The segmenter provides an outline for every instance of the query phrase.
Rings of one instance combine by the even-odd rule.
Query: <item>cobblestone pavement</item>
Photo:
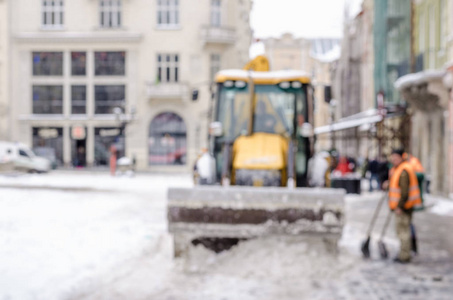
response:
[[[343,273],[336,282],[314,283],[313,299],[446,299],[453,299],[453,233],[453,217],[435,215],[429,212],[418,212],[414,214],[414,221],[417,231],[419,254],[415,256],[410,264],[402,265],[392,261],[398,250],[398,245],[394,231],[394,223],[389,224],[388,236],[385,240],[391,256],[386,260],[382,260],[379,256],[379,252],[376,241],[379,237],[388,208],[383,207],[373,234],[372,242],[370,246],[372,253],[372,258],[368,260],[358,259],[354,267]],[[347,196],[356,198],[348,202],[347,209],[347,222],[346,235],[350,231],[360,233],[364,236],[373,211],[381,194],[375,193],[366,194],[361,196]],[[357,248],[361,245],[356,243]]]

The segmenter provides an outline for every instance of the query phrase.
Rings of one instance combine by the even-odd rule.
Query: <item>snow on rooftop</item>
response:
[[[304,71],[298,70],[284,70],[280,71],[260,72],[249,71],[237,69],[230,69],[228,70],[224,70],[217,73],[217,76],[221,76],[232,77],[242,78],[246,80],[250,77],[257,79],[290,79],[304,77],[309,77],[308,73]]]
[[[339,59],[341,55],[341,48],[339,44],[338,44],[328,51],[328,52],[320,54],[314,53],[311,56],[321,62],[328,63],[335,61]]]
[[[360,113],[341,119],[336,123],[318,127],[314,129],[315,134],[321,134],[326,133],[331,131],[335,131],[372,124],[376,123],[381,121],[383,117],[379,113],[377,109],[370,109]]]
[[[408,74],[401,77],[396,80],[394,84],[394,87],[399,90],[403,89],[412,85],[419,85],[425,82],[429,81],[433,79],[438,79],[442,78],[445,74],[445,70],[427,70],[421,72]]]

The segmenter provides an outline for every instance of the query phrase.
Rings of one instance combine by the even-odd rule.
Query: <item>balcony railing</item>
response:
[[[215,27],[206,25],[201,27],[201,37],[202,41],[206,44],[217,44],[230,45],[235,43],[236,37],[235,29],[226,27]]]
[[[179,99],[185,101],[189,99],[189,89],[187,84],[185,83],[174,82],[168,83],[148,83],[147,88],[147,94],[149,99]]]

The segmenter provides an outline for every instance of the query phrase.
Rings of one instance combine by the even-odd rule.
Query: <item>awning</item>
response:
[[[373,115],[359,118],[349,118],[346,120],[341,120],[338,122],[334,123],[330,125],[327,125],[315,128],[314,131],[315,135],[326,133],[333,131],[337,131],[351,128],[358,127],[363,125],[367,125],[377,123],[383,120],[383,116],[378,114]]]

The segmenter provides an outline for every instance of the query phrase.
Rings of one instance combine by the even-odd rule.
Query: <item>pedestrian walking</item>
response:
[[[342,175],[344,175],[351,172],[350,166],[348,162],[347,157],[343,156],[341,156],[338,164],[334,171],[335,171],[341,174]]]
[[[416,206],[421,204],[420,192],[416,175],[409,163],[403,159],[403,155],[404,151],[401,149],[394,149],[391,154],[391,160],[393,167],[390,171],[388,184],[389,206],[391,210],[395,212],[396,230],[397,235],[400,242],[400,252],[394,261],[400,263],[408,263],[411,259],[411,225],[413,209]],[[387,182],[383,185],[386,186]]]
[[[380,185],[379,180],[379,163],[376,158],[375,158],[371,160],[368,165],[368,171],[370,172],[369,185],[369,191],[372,192],[374,188],[373,187],[373,183],[376,182],[377,189],[379,189]]]
[[[382,183],[389,180],[389,171],[390,167],[389,166],[390,164],[387,158],[387,155],[384,154],[384,156],[383,154],[378,162],[379,167],[378,168],[378,175],[379,189],[385,189],[382,187]]]
[[[369,159],[370,158],[366,157],[361,165],[361,175],[362,179],[365,179],[367,174],[369,163]]]

